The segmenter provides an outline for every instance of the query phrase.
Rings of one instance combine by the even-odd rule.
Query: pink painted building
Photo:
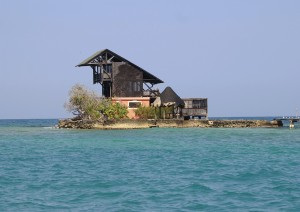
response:
[[[126,106],[128,109],[128,115],[127,113],[128,118],[133,119],[138,118],[135,113],[135,111],[138,107],[142,106],[147,107],[151,106],[150,105],[151,98],[149,97],[116,97],[112,98],[113,103],[114,102],[117,102],[121,104]]]

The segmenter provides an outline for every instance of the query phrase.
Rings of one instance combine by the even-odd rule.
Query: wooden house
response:
[[[118,102],[128,107],[128,118],[134,118],[135,114],[134,110],[140,106],[158,105],[161,107],[172,106],[174,110],[168,117],[173,118],[178,117],[178,113],[186,119],[207,117],[208,115],[207,98],[197,98],[181,99],[169,86],[160,94],[158,90],[152,87],[157,84],[164,82],[147,71],[108,49],[104,49],[95,53],[77,65],[77,67],[90,66],[93,74],[93,83],[102,85],[102,97],[111,98],[113,102]]]
[[[104,49],[95,53],[77,65],[77,67],[88,66],[92,67],[93,77],[93,84],[99,83],[102,87],[102,94],[104,97],[111,98],[115,102],[119,102],[127,106],[129,111],[128,117],[133,118],[134,116],[134,112],[133,110],[141,105],[145,106],[149,106],[155,99],[159,94],[158,90],[152,88],[156,84],[163,83],[163,81],[158,78],[145,70],[117,54],[108,49]]]
[[[199,119],[208,117],[208,103],[207,98],[183,98],[184,103],[185,105],[183,109],[182,110],[182,114],[184,118],[184,119],[188,119],[199,118]]]

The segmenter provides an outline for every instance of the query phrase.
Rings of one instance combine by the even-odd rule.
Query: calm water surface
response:
[[[50,127],[56,124],[57,120],[0,120],[0,211],[32,211],[55,210],[86,211],[300,211],[300,128],[291,130],[287,128],[276,129],[158,129],[100,131],[94,130],[61,130]]]

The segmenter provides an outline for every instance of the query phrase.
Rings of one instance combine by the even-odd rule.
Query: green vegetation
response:
[[[168,115],[173,113],[173,108],[171,107],[160,107],[162,108],[148,107],[141,106],[135,110],[135,114],[141,119],[151,119],[164,118],[170,116]]]
[[[111,100],[107,99],[105,101],[105,105],[107,105],[108,106],[104,106],[103,109],[102,108],[104,114],[107,115],[108,119],[115,119],[117,120],[127,118],[127,114],[128,112],[127,107],[119,103],[112,103]]]
[[[157,117],[156,111],[154,107],[147,107],[141,106],[135,110],[135,114],[141,119],[153,119]]]
[[[119,103],[114,103],[109,99],[103,98],[98,95],[94,92],[87,89],[82,85],[76,83],[69,92],[69,101],[65,104],[65,108],[70,112],[71,112],[79,118],[83,119],[96,120],[104,119],[106,115],[107,119],[122,119],[127,118],[127,112],[128,114],[127,108]]]

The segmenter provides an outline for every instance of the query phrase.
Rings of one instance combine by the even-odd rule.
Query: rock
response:
[[[203,128],[246,128],[269,127],[279,127],[278,122],[262,120],[200,120],[184,120],[180,119],[150,120],[141,120],[143,119],[133,120],[129,119],[123,120],[108,120],[103,122],[99,121],[86,120],[76,119],[66,119],[64,120],[59,120],[58,128],[81,129],[139,129],[156,127],[167,128],[192,128],[196,127]]]

